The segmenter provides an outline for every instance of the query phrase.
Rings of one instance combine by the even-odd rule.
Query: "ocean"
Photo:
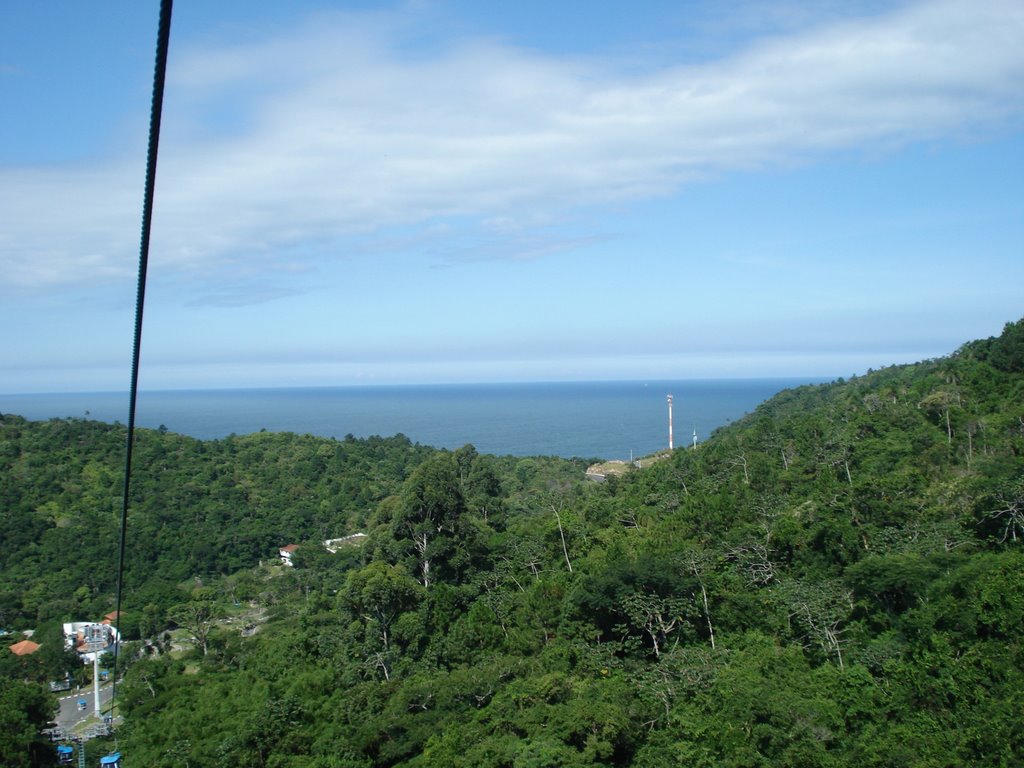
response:
[[[451,449],[470,443],[483,453],[520,456],[543,455],[620,460],[647,455],[668,446],[667,394],[673,394],[674,446],[692,445],[694,431],[702,441],[715,429],[753,410],[760,403],[785,388],[818,382],[804,379],[731,379],[645,382],[584,382],[403,386],[330,387],[139,392],[136,426],[166,429],[206,440],[267,430],[332,437],[404,434],[416,443]],[[127,423],[127,393],[86,393],[0,395],[0,413],[16,414],[32,420],[72,417]]]

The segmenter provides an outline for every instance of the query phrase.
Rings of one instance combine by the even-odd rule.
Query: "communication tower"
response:
[[[668,394],[667,398],[668,406],[668,444],[669,450],[673,450],[673,419],[672,415],[673,399],[672,394]]]

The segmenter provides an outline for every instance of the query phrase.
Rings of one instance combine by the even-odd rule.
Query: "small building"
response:
[[[27,639],[14,644],[10,647],[11,652],[18,656],[24,656],[33,654],[38,651],[41,646],[33,641]]]
[[[367,537],[366,533],[358,532],[350,535],[338,538],[328,539],[323,542],[325,548],[332,554],[336,553],[340,548],[347,546],[355,546],[361,544]]]
[[[292,557],[295,551],[299,548],[299,544],[289,544],[279,549],[279,555],[283,564],[290,567],[293,567]]]

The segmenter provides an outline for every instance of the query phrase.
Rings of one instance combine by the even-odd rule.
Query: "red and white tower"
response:
[[[673,419],[672,415],[673,397],[670,393],[667,397],[668,407],[668,444],[669,450],[673,450]]]

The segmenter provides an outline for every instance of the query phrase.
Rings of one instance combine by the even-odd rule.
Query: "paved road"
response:
[[[60,698],[60,708],[55,720],[58,727],[70,734],[76,725],[91,718],[95,723],[94,710],[95,703],[93,687],[89,687],[67,693]],[[100,693],[101,709],[105,710],[109,704],[113,688],[109,683],[101,687]],[[79,711],[77,701],[83,698],[87,703],[87,708]]]

